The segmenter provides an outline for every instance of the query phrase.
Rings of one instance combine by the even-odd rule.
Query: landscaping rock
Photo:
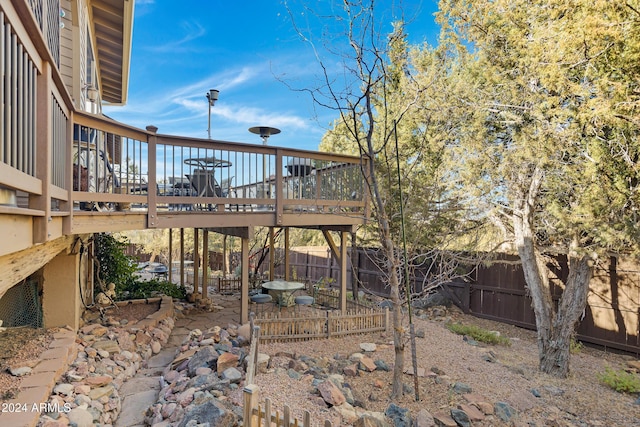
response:
[[[505,422],[509,422],[516,414],[516,410],[507,403],[505,402],[496,402],[494,406],[494,412],[497,417],[501,420]]]
[[[178,425],[178,427],[183,427],[199,425],[206,423],[211,426],[222,427],[231,427],[237,425],[238,420],[236,416],[215,399],[212,398],[196,406],[193,406],[186,411],[184,417]]]
[[[318,384],[318,390],[323,398],[327,404],[334,406],[338,406],[346,402],[346,399],[344,395],[336,385],[332,381],[326,380]]]
[[[450,414],[451,412],[451,416],[456,423],[461,427],[471,427],[471,423],[469,417],[465,411],[458,409],[451,409]]]
[[[464,383],[458,382],[456,382],[453,386],[453,391],[458,394],[467,394],[472,392],[472,388],[468,385]]]
[[[451,414],[442,411],[438,411],[433,414],[434,421],[436,426],[441,427],[458,427],[458,425],[454,419],[449,415]]]
[[[393,422],[394,427],[411,427],[411,417],[408,409],[397,406],[392,402],[385,411],[385,415]]]
[[[416,416],[414,422],[414,427],[435,427],[435,422],[433,416],[425,409],[421,409]]]
[[[218,358],[218,354],[212,347],[208,346],[202,348],[195,353],[189,360],[187,364],[188,372],[190,376],[196,375],[195,374],[196,369],[202,367],[211,367]]]
[[[369,352],[375,352],[377,348],[377,345],[374,343],[360,343],[360,345],[359,345],[362,350],[362,351]]]

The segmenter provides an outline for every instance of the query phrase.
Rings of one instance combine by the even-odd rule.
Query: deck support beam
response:
[[[45,265],[61,252],[70,248],[76,236],[66,236],[41,244],[32,246],[29,248],[0,257],[0,298],[9,289],[29,276]]]
[[[203,252],[202,256],[203,260],[202,264],[202,299],[206,301],[208,297],[209,269],[209,252],[208,247],[209,237],[209,233],[207,229],[203,229]]]
[[[346,312],[347,286],[348,279],[347,272],[347,246],[348,232],[344,230],[340,231],[341,240],[339,249],[329,231],[329,230],[323,228],[322,232],[334,258],[340,267],[340,277],[339,281],[340,291],[339,309],[343,312]]]
[[[275,278],[275,232],[274,227],[269,227],[269,280],[273,281]]]
[[[287,282],[291,279],[290,266],[290,252],[289,254],[290,248],[290,231],[289,227],[285,227],[284,232],[285,235],[284,240],[285,247],[284,250],[284,266],[285,270],[284,277]]]
[[[184,228],[180,228],[180,285],[183,289],[185,286],[185,281],[184,260],[185,256],[184,235]]]
[[[348,233],[342,230],[341,234],[340,267],[340,309],[343,313],[346,312],[347,304],[346,306],[347,294],[347,284],[348,280],[347,271],[347,245]]]
[[[193,293],[194,299],[198,292],[199,284],[199,242],[199,229],[194,227],[194,251],[193,249],[194,256],[194,260],[193,268],[194,272],[193,279]]]
[[[241,324],[247,323],[249,320],[249,289],[249,241],[250,227],[247,230],[247,237],[241,237],[241,293],[240,316],[240,320]]]

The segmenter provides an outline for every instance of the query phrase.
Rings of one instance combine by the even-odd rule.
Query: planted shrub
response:
[[[460,323],[449,323],[445,326],[451,331],[460,335],[466,335],[479,342],[482,342],[488,344],[497,344],[509,346],[511,343],[509,339],[487,330],[474,325],[464,325]]]
[[[124,253],[128,243],[126,238],[118,239],[111,234],[101,233],[95,235],[95,256],[99,264],[96,269],[96,285],[99,287],[100,279],[105,286],[113,282],[116,286],[116,300],[148,298],[161,295],[165,295],[175,298],[184,298],[186,294],[185,288],[167,281],[154,279],[146,281],[134,274],[137,270],[137,264],[135,260]],[[103,290],[96,288],[96,294]]]
[[[640,378],[637,374],[624,371],[623,369],[615,370],[607,366],[604,371],[598,375],[598,379],[604,384],[618,392],[625,393],[636,393],[640,392]]]

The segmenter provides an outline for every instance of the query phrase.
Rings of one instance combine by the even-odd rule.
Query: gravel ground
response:
[[[40,353],[48,348],[48,346],[53,339],[53,335],[58,329],[48,329],[25,327],[17,327],[15,328],[8,328],[4,331],[0,333],[0,401],[9,400],[17,396],[22,378],[14,376],[8,372],[8,368],[14,368],[26,366],[33,367],[38,363]]]
[[[607,365],[615,369],[626,368],[628,361],[634,358],[586,347],[571,356],[571,375],[566,379],[558,379],[538,372],[537,346],[534,332],[457,313],[452,314],[453,320],[498,331],[511,340],[511,346],[474,346],[444,327],[444,321],[415,319],[416,331],[424,331],[424,338],[416,338],[418,366],[428,372],[434,368],[444,372],[438,381],[433,377],[419,377],[420,401],[416,401],[413,392],[393,403],[410,410],[413,416],[421,409],[426,409],[432,414],[442,410],[447,411],[466,401],[451,390],[450,384],[462,382],[472,387],[474,393],[481,394],[491,402],[506,402],[518,410],[518,415],[513,424],[504,423],[494,416],[489,416],[483,421],[474,422],[473,426],[640,426],[640,405],[634,403],[638,396],[618,393],[600,383],[597,376]],[[302,419],[304,410],[310,411],[316,423],[325,418],[340,424],[333,411],[318,404],[318,399],[314,399],[310,375],[297,381],[291,378],[282,370],[271,370],[266,374],[258,374],[255,381],[260,387],[260,397],[271,399],[277,409],[289,405],[297,419]],[[338,339],[261,345],[259,351],[274,356],[281,352],[325,358],[347,357],[352,353],[360,351],[359,343],[372,342],[378,344],[376,352],[370,356],[374,359],[382,359],[393,367],[394,354],[390,336],[372,334]],[[374,371],[345,379],[354,391],[365,398],[368,411],[383,412],[390,404],[392,372]],[[405,353],[405,367],[411,366],[410,348],[407,342]],[[412,387],[414,383],[412,376],[404,375],[404,383]],[[490,363],[484,359],[491,351],[498,358]],[[535,397],[532,390],[539,392],[540,397]]]

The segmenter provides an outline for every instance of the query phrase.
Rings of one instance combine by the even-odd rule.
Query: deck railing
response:
[[[74,182],[79,183],[73,197],[76,209],[94,209],[97,202],[100,209],[140,210],[149,211],[285,212],[289,211],[352,214],[363,214],[365,195],[362,173],[363,160],[355,157],[225,141],[192,139],[143,132],[83,113],[75,113],[73,163],[80,165],[75,170]]]
[[[60,7],[59,0],[4,1],[0,10],[0,137],[0,215],[11,215],[11,222],[21,227],[13,244],[0,249],[2,255],[68,234],[164,227],[234,227],[248,225],[282,225],[287,213],[330,213],[341,224],[350,225],[362,222],[367,217],[363,175],[365,160],[355,157],[253,144],[177,137],[159,134],[152,128],[141,130],[106,118],[85,113],[77,109],[58,66]],[[227,215],[224,222],[213,221],[214,216],[183,216],[214,213],[256,213],[259,221],[240,223],[234,221],[239,216]],[[96,210],[111,212],[117,210],[135,215],[120,218],[120,222],[92,220]],[[316,224],[297,221],[307,226]]]

